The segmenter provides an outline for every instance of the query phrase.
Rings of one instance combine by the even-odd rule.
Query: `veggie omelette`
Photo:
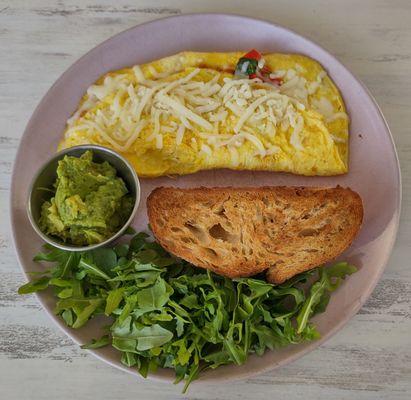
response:
[[[112,148],[127,158],[141,177],[154,177],[172,174],[187,174],[207,169],[224,168],[247,170],[283,171],[303,175],[338,175],[348,172],[348,119],[343,100],[338,90],[319,63],[303,55],[267,54],[263,57],[255,50],[244,56],[241,52],[217,53],[185,52],[142,65],[107,73],[88,89],[75,113],[68,121],[60,149],[82,144],[98,144]],[[255,73],[259,71],[265,72],[265,76]]]

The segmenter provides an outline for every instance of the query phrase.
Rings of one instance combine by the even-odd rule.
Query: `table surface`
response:
[[[0,377],[1,399],[106,399],[135,397],[141,399],[241,399],[258,398],[317,399],[326,398],[349,399],[406,399],[411,390],[411,319],[410,308],[411,280],[410,255],[411,217],[411,2],[407,0],[335,0],[298,1],[282,0],[225,1],[219,0],[177,0],[101,1],[79,0],[62,1],[32,0],[0,0]],[[245,381],[223,385],[197,384],[186,397],[179,393],[180,389],[172,385],[139,380],[104,364],[76,346],[50,321],[33,296],[18,297],[16,290],[24,281],[13,250],[8,219],[9,210],[8,201],[12,164],[24,128],[37,103],[60,74],[84,53],[112,35],[137,24],[164,16],[191,12],[228,12],[263,18],[288,27],[318,42],[348,66],[370,89],[386,116],[395,140],[402,168],[404,196],[400,229],[396,244],[385,273],[370,299],[361,310],[343,329],[324,345],[290,365]]]

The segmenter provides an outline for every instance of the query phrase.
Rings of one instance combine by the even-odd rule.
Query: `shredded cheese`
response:
[[[92,85],[87,92],[87,96],[81,106],[67,122],[66,138],[78,131],[98,134],[103,142],[107,142],[116,150],[126,152],[140,136],[160,150],[164,147],[165,134],[175,138],[175,145],[181,145],[187,131],[191,133],[189,138],[192,148],[200,151],[208,157],[212,155],[212,148],[224,147],[228,149],[233,163],[238,166],[240,154],[237,149],[247,141],[256,148],[258,156],[263,157],[276,154],[282,149],[272,143],[279,129],[290,133],[290,144],[298,151],[304,150],[304,146],[300,136],[304,128],[304,119],[300,112],[311,106],[324,116],[324,122],[330,123],[338,119],[349,119],[345,112],[335,112],[332,103],[324,96],[319,98],[307,97],[317,92],[326,74],[323,70],[317,75],[316,80],[308,83],[302,74],[306,71],[298,64],[295,69],[278,70],[270,74],[270,78],[281,78],[285,81],[280,87],[255,79],[241,79],[227,78],[221,79],[220,72],[213,72],[207,82],[193,79],[201,72],[201,68],[194,68],[185,75],[174,80],[170,80],[167,73],[158,72],[153,66],[147,66],[151,79],[147,79],[139,66],[134,66],[132,70],[137,81],[131,79],[129,74],[107,75],[101,85]],[[333,142],[340,142],[345,140],[331,135]],[[144,135],[140,133],[147,128],[152,130]],[[88,111],[92,112],[89,117],[85,117]]]
[[[143,73],[141,69],[138,65],[136,65],[133,67],[133,71],[136,78],[139,83],[141,83],[145,81],[145,78]]]
[[[331,137],[334,142],[339,143],[346,143],[347,141],[347,139],[346,138],[342,138],[335,136],[337,135],[330,134]]]
[[[231,163],[235,166],[238,166],[239,164],[239,155],[238,150],[234,147],[228,147],[228,148],[230,155],[231,159]]]
[[[211,157],[212,156],[212,152],[211,148],[207,145],[203,143],[201,146],[201,151],[206,154],[206,155]]]
[[[290,144],[296,149],[300,151],[304,149],[303,148],[300,137],[299,135],[302,130],[304,126],[304,121],[302,117],[298,116],[297,118],[295,127],[291,135],[290,140]]]
[[[156,137],[156,148],[158,149],[162,149],[163,147],[163,136],[160,134],[159,133]]]
[[[329,123],[330,123],[338,119],[348,119],[348,115],[344,112],[339,112],[335,113],[331,116],[327,118],[326,117],[326,122]]]
[[[170,107],[180,115],[188,119],[207,130],[212,130],[212,125],[208,121],[196,114],[186,107],[179,102],[166,95],[159,93],[158,97],[162,102]]]
[[[261,97],[254,101],[245,111],[238,121],[234,128],[234,132],[238,133],[248,118],[250,118],[253,113],[258,106],[268,100],[279,96],[277,93],[273,93]]]
[[[185,130],[185,128],[183,124],[179,125],[176,136],[176,144],[179,145],[182,143],[183,138]]]

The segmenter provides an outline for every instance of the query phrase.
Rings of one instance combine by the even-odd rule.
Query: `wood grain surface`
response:
[[[68,1],[34,0],[0,0],[0,398],[10,400],[41,399],[184,399],[322,399],[409,399],[411,391],[411,269],[410,265],[411,205],[411,5],[410,0],[312,1],[269,0],[237,1],[209,0],[128,0],[108,1],[72,0]],[[316,41],[334,54],[366,84],[381,107],[391,128],[397,147],[402,169],[404,195],[400,230],[395,248],[384,275],[372,296],[357,316],[348,323],[344,329],[317,350],[288,366],[246,381],[217,386],[198,384],[185,397],[179,393],[180,389],[171,385],[139,380],[102,363],[76,346],[50,321],[33,296],[19,297],[15,291],[24,281],[13,250],[9,225],[9,188],[13,160],[24,128],[36,105],[49,87],[67,67],[92,47],[116,33],[140,23],[164,16],[190,12],[230,12],[263,18],[288,27]]]

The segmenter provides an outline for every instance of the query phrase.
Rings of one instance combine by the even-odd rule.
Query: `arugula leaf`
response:
[[[74,321],[73,313],[72,310],[68,309],[65,309],[61,314],[61,316],[67,325],[71,327],[73,325]]]
[[[143,310],[144,312],[161,309],[162,306],[166,304],[173,290],[170,286],[165,283],[164,279],[160,278],[154,284],[148,288],[142,289],[137,292],[137,302],[140,310]]]
[[[297,317],[297,325],[298,323],[297,333],[302,333],[306,327],[310,317],[315,313],[324,311],[329,300],[329,293],[337,289],[340,285],[345,277],[355,272],[357,268],[345,262],[340,262],[328,268],[322,268],[320,271],[320,280],[313,284],[310,290],[310,294],[300,311]]]
[[[118,258],[123,257],[127,257],[129,250],[129,245],[127,244],[122,243],[115,246],[113,250],[114,250]]]
[[[171,340],[173,336],[173,333],[158,324],[153,324],[155,325],[148,326],[136,331],[137,339],[137,350],[147,350],[164,344]]]
[[[197,378],[200,372],[200,368],[198,364],[193,364],[189,370],[187,376],[186,381],[184,387],[182,391],[183,395],[187,390],[191,382]]]
[[[247,355],[244,351],[241,345],[240,346],[241,340],[242,330],[243,328],[241,323],[230,325],[230,329],[228,330],[226,338],[223,339],[223,345],[225,349],[229,355],[232,361],[238,365],[240,365],[244,363],[247,357]]]
[[[181,337],[184,332],[184,324],[186,321],[182,318],[177,315],[176,316],[176,329],[177,337]]]
[[[61,263],[65,261],[70,256],[71,252],[61,250],[50,245],[45,245],[42,247],[46,250],[50,250],[46,253],[44,252],[40,252],[33,257],[33,261],[40,262],[40,261],[53,262],[57,262]]]
[[[40,279],[34,280],[23,285],[19,287],[18,292],[18,294],[22,295],[23,294],[27,294],[32,293],[46,289],[49,285],[50,279],[49,277],[41,277]]]
[[[193,294],[187,295],[181,299],[180,304],[185,307],[189,309],[200,309],[201,307],[198,302],[198,298],[196,294],[195,293],[191,293]]]
[[[266,347],[272,350],[277,347],[280,347],[281,340],[279,340],[279,336],[277,331],[271,327],[264,325],[256,326],[252,327],[252,333],[256,334],[258,338],[260,348],[263,349]]]
[[[79,253],[75,252],[70,252],[64,259],[60,261],[61,273],[60,277],[65,277],[78,263],[81,255]]]
[[[217,368],[218,366],[230,363],[230,354],[225,350],[221,350],[213,353],[207,354],[204,357],[204,362],[205,360],[208,364],[209,362],[209,367],[213,369]]]
[[[143,232],[140,232],[132,238],[129,245],[130,253],[136,252],[138,251],[145,246],[147,241],[145,240],[150,236]]]
[[[76,317],[72,325],[73,328],[79,328],[85,324],[93,313],[95,312],[104,299],[97,299],[99,298],[91,299],[86,299],[67,298],[58,301],[56,305],[55,313],[59,314],[67,310],[72,310]]]
[[[129,367],[132,367],[136,365],[137,363],[136,355],[132,353],[128,352],[123,352],[122,354],[121,361],[123,364]]]
[[[91,299],[93,300],[88,300],[88,305],[83,306],[85,307],[80,307],[79,312],[75,311],[77,317],[72,326],[75,329],[82,327],[88,320],[90,316],[94,313],[103,300],[101,299]],[[74,307],[76,307],[75,304]],[[76,310],[76,308],[73,309]]]
[[[116,310],[120,303],[123,299],[125,288],[118,288],[112,290],[108,292],[108,295],[106,299],[105,313],[107,316],[111,314],[114,310]]]
[[[128,227],[127,228],[124,233],[124,235],[134,235],[136,232],[134,228],[130,226]]]
[[[96,349],[104,347],[110,344],[110,339],[109,335],[104,335],[100,339],[94,340],[96,339],[92,339],[90,343],[85,344],[80,347],[83,349]]]
[[[133,352],[147,350],[162,345],[171,340],[174,334],[157,323],[150,326],[146,326],[139,328],[132,322],[132,318],[128,317],[122,324],[118,324],[112,328],[113,346],[120,350],[124,351]]]
[[[100,277],[106,280],[108,280],[111,278],[105,272],[94,263],[94,257],[88,253],[87,253],[83,255],[82,256],[79,263],[79,267],[83,269],[86,273],[94,275],[98,277]]]
[[[109,275],[112,269],[117,266],[117,256],[116,252],[112,249],[106,248],[98,248],[100,249],[91,250],[88,254],[93,263],[103,270]]]

